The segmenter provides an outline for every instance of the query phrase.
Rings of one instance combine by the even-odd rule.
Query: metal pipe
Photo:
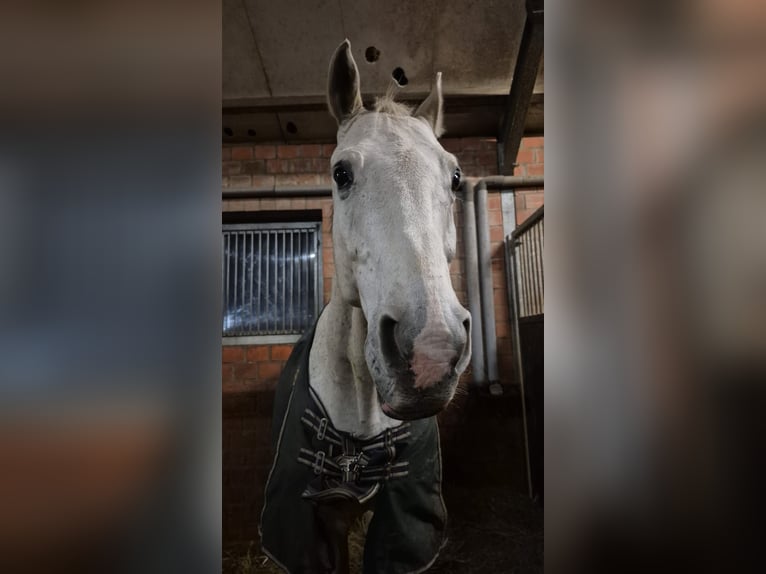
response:
[[[489,176],[480,179],[476,184],[480,183],[484,183],[488,189],[493,190],[529,188],[544,188],[544,178],[541,176]]]
[[[487,379],[485,366],[482,321],[477,244],[476,222],[474,198],[474,184],[468,179],[464,185],[464,200],[463,204],[464,226],[463,240],[465,253],[465,268],[464,273],[469,310],[472,318],[471,327],[473,380],[475,385],[482,386],[486,385]]]
[[[235,190],[224,190],[222,193],[222,199],[258,199],[269,198],[273,199],[282,198],[307,197],[332,197],[332,187],[280,187],[272,186],[263,188],[251,188]]]
[[[475,208],[479,274],[481,301],[482,321],[488,380],[491,385],[499,382],[497,359],[497,345],[492,273],[491,262],[490,237],[488,217],[488,201],[487,184],[481,179],[475,186]]]
[[[328,186],[294,187],[282,187],[275,185],[270,187],[239,189],[227,189],[222,192],[222,199],[244,199],[308,197],[332,197],[332,188]],[[497,191],[504,189],[543,188],[543,177],[513,176],[490,176],[479,180],[485,183],[488,190]]]

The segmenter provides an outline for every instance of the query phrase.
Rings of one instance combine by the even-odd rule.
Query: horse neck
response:
[[[310,385],[320,398],[336,429],[360,437],[369,437],[402,423],[383,414],[375,386],[366,365],[364,347],[367,334],[367,324],[362,309],[344,303],[334,285],[332,297],[319,318],[309,360]]]

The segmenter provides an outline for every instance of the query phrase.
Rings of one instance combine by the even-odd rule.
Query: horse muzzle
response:
[[[376,381],[384,413],[390,417],[405,420],[429,417],[444,409],[452,398],[460,376],[470,360],[470,314],[458,304],[446,321],[420,321],[421,328],[415,321],[399,320],[390,313],[383,313],[378,322],[378,346],[387,377],[387,384],[380,384]]]

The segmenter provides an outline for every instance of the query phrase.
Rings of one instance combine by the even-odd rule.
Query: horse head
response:
[[[368,325],[364,350],[365,360],[379,396],[383,413],[395,419],[427,418],[443,409],[453,397],[459,378],[470,360],[470,313],[459,303],[451,282],[449,266],[457,248],[453,206],[461,175],[457,159],[440,145],[443,102],[440,73],[428,98],[415,111],[386,97],[379,99],[371,111],[363,108],[358,71],[347,39],[336,51],[331,61],[328,83],[328,107],[338,123],[337,146],[331,158],[333,185],[333,242],[336,291],[347,304],[361,308]]]

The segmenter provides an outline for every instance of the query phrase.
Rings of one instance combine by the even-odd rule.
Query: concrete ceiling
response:
[[[497,136],[505,109],[526,16],[525,0],[373,0],[293,0],[287,3],[270,0],[223,0],[223,142],[256,141],[334,141],[336,126],[325,106],[326,75],[331,55],[344,38],[349,38],[360,73],[362,90],[366,102],[383,93],[393,84],[392,72],[401,67],[408,81],[396,94],[400,100],[420,101],[427,94],[436,71],[442,71],[446,106],[447,136]],[[543,87],[541,66],[526,121],[527,131],[540,134],[543,129]],[[376,60],[369,62],[366,53],[378,52]]]

